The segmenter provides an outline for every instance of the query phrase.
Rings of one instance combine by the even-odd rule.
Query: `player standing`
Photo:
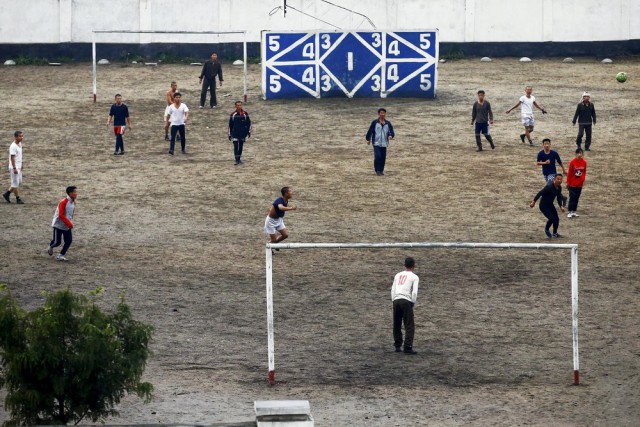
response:
[[[199,81],[202,85],[200,101],[200,109],[204,108],[206,97],[207,89],[210,89],[210,108],[217,108],[216,87],[215,77],[218,76],[219,82],[219,86],[222,87],[223,77],[221,64],[217,60],[217,53],[213,52],[210,60],[207,60],[203,66],[199,77]]]
[[[417,275],[413,272],[415,268],[415,260],[410,257],[406,257],[404,264],[405,270],[396,274],[393,283],[391,290],[391,298],[393,305],[393,331],[395,351],[400,352],[403,344],[402,327],[403,323],[405,330],[404,345],[404,353],[413,355],[418,353],[413,348],[413,344],[415,329],[413,308],[417,299],[419,279]]]
[[[583,133],[586,133],[585,146],[585,151],[590,151],[592,131],[592,125],[596,125],[596,114],[594,105],[590,101],[590,94],[587,92],[583,92],[582,101],[578,104],[572,122],[574,126],[578,120],[579,129],[576,141],[577,147],[581,148]]]
[[[283,187],[281,190],[281,197],[277,198],[272,204],[269,209],[268,214],[265,220],[265,224],[264,229],[265,233],[270,235],[270,243],[278,243],[288,238],[289,233],[283,221],[284,216],[286,211],[290,211],[298,209],[295,205],[289,206],[288,202],[292,199],[294,192],[291,187]]]
[[[587,167],[587,163],[584,159],[584,153],[581,148],[577,148],[575,152],[576,153],[575,158],[571,160],[568,168],[567,181],[567,185],[569,193],[568,213],[567,217],[569,218],[578,217],[577,208],[582,189],[586,178]]]
[[[230,116],[228,127],[228,139],[233,142],[234,149],[235,165],[242,164],[241,157],[243,150],[243,146],[245,139],[251,136],[252,127],[251,126],[251,121],[248,113],[243,109],[243,105],[241,101],[235,101],[235,111]]]
[[[111,107],[107,124],[108,127],[113,119],[114,132],[116,139],[114,155],[125,155],[123,136],[127,125],[131,130],[132,128],[127,105],[122,102],[122,96],[119,94],[115,94],[115,102]]]
[[[174,100],[174,96],[177,91],[177,83],[173,80],[171,83],[171,88],[166,94],[166,101],[167,105],[166,105],[163,118],[165,133],[165,141],[169,141],[169,122],[165,120],[167,115],[169,114],[169,107],[173,104]]]
[[[484,134],[492,149],[495,148],[492,137],[489,130],[489,124],[493,124],[493,115],[489,101],[485,100],[485,90],[480,90],[477,92],[478,98],[474,103],[472,109],[472,115],[471,124],[475,124],[475,136],[477,147],[477,151],[482,151],[481,134]]]
[[[559,206],[562,212],[565,212],[564,206],[566,202],[566,198],[561,193],[562,174],[557,174],[552,182],[549,182],[543,189],[539,191],[530,204],[531,209],[535,206],[537,200],[541,198],[539,209],[548,220],[545,227],[545,235],[549,238],[553,237],[558,238],[562,238],[563,236],[557,233],[559,225],[559,217],[554,205],[554,200],[557,200]],[[550,228],[553,224],[553,233],[550,232]]]
[[[378,108],[378,119],[373,120],[368,130],[365,138],[368,145],[372,143],[374,152],[374,168],[377,175],[380,176],[384,175],[384,170],[386,159],[386,154],[389,143],[395,136],[394,130],[391,122],[386,120],[386,109],[382,108]]]
[[[179,133],[180,135],[182,154],[186,154],[186,125],[189,114],[189,110],[186,104],[181,103],[181,93],[177,91],[174,95],[174,103],[169,106],[169,110],[166,118],[166,122],[171,124],[171,134],[169,154],[174,155],[176,135]]]
[[[520,139],[524,144],[526,138],[532,147],[534,144],[531,138],[531,134],[534,129],[534,106],[542,111],[543,115],[548,112],[536,102],[536,98],[532,94],[532,87],[528,85],[525,89],[525,95],[519,98],[519,101],[506,112],[508,114],[519,105],[521,105],[521,119],[525,129],[525,133],[520,135]]]
[[[556,161],[562,169],[563,173],[567,173],[561,161],[559,154],[555,151],[550,149],[551,141],[548,137],[543,140],[543,150],[540,151],[537,156],[537,165],[542,167],[542,173],[546,182],[552,182],[556,174]]]
[[[9,153],[9,164],[8,164],[10,176],[10,188],[3,194],[3,198],[10,204],[10,195],[11,193],[15,194],[17,204],[25,204],[19,195],[19,188],[22,183],[22,172],[23,168],[22,153],[22,143],[24,136],[23,131],[14,131],[14,140],[10,146]]]
[[[72,222],[75,212],[77,193],[77,187],[73,186],[68,186],[66,190],[67,197],[60,201],[55,211],[52,223],[53,233],[53,238],[50,243],[47,251],[49,256],[53,255],[53,249],[61,244],[64,238],[64,244],[62,249],[56,259],[59,261],[67,261],[66,254],[72,243],[72,230],[74,226]]]

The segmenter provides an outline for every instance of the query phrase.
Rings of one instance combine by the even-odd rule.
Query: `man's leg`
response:
[[[206,100],[206,96],[207,90],[209,86],[209,82],[208,78],[204,77],[202,82],[202,86],[200,100],[200,108],[203,108]]]
[[[116,136],[116,141],[115,150],[116,154],[119,150],[121,153],[124,152],[123,139],[122,134],[118,133]]]
[[[475,125],[475,139],[477,147],[477,151],[482,151],[481,135],[482,125],[476,122]]]
[[[578,134],[576,138],[576,144],[578,148],[581,148],[582,140],[583,135],[585,127],[583,125],[579,124],[579,129]]]
[[[170,134],[171,132],[170,144],[169,153],[172,154],[174,153],[175,143],[176,135],[178,131],[178,126],[173,125],[172,124]]]
[[[374,169],[376,173],[376,174],[380,175],[381,171],[380,170],[381,156],[380,147],[374,145],[373,147],[374,155]]]
[[[53,237],[49,245],[50,248],[54,248],[59,246],[62,242],[62,230],[59,229],[55,227],[51,227],[53,228]]]
[[[413,349],[413,344],[415,329],[413,308],[411,306],[412,302],[406,301],[406,307],[404,311],[403,321],[405,329],[404,351],[407,351]]]
[[[183,124],[178,127],[178,130],[180,134],[181,145],[181,149],[182,153],[186,153],[186,125]]]
[[[72,243],[72,230],[70,229],[68,230],[60,230],[64,238],[64,244],[62,250],[61,249],[60,255],[64,256],[68,250]]]
[[[533,143],[531,136],[532,131],[533,133],[534,127],[532,126],[525,126],[525,136],[531,146]]]
[[[288,238],[289,234],[287,229],[285,227],[284,229],[278,230],[279,234],[280,235],[274,234],[270,234],[271,243],[277,243],[282,241]]]
[[[397,301],[393,301],[393,328],[394,346],[398,349],[402,346],[403,342],[402,329],[403,316],[403,312],[402,308],[400,304],[400,300],[395,300]]]
[[[383,176],[384,173],[384,169],[386,161],[386,157],[387,149],[386,147],[380,147],[381,156],[380,163],[379,168],[380,166],[380,172]]]
[[[585,125],[586,138],[585,143],[585,150],[589,151],[590,150],[592,131],[592,125]]]
[[[215,76],[214,78],[210,83],[210,104],[211,108],[217,106],[216,87]]]
[[[550,229],[553,224],[553,216],[549,208],[545,206],[540,205],[539,209],[547,219],[547,221],[545,227],[545,235],[549,238],[551,238],[551,233]]]
[[[240,158],[239,151],[239,143],[238,139],[234,138],[232,140],[233,144],[234,152],[235,165],[237,165],[241,162],[239,162]]]
[[[570,190],[574,190],[572,194],[570,191],[571,199],[575,199],[573,202],[573,209],[572,209],[574,216],[578,216],[577,215],[576,213],[579,201],[581,195],[582,187],[571,187]],[[571,205],[571,200],[570,203]]]

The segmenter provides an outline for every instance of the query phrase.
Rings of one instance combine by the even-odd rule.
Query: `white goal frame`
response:
[[[578,322],[578,244],[546,244],[524,243],[494,243],[424,242],[422,243],[267,243],[265,252],[266,262],[266,291],[267,313],[268,347],[268,380],[271,385],[275,384],[275,357],[274,324],[273,289],[272,266],[273,260],[272,249],[378,249],[401,248],[445,248],[468,249],[488,248],[499,249],[562,249],[571,251],[571,291],[572,313],[573,361],[574,385],[579,385],[579,357]]]
[[[99,34],[176,34],[209,35],[232,34],[243,34],[243,71],[244,75],[243,92],[243,98],[245,103],[247,100],[247,31],[203,31],[199,32],[193,31],[153,31],[117,30],[92,30],[92,64],[93,86],[93,101],[95,104],[97,97],[97,73],[96,36]]]

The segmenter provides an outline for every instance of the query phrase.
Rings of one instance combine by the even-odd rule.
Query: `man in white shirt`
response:
[[[534,144],[531,138],[531,134],[534,129],[534,106],[542,111],[543,115],[547,113],[544,107],[540,106],[536,101],[536,99],[532,94],[532,87],[528,85],[525,89],[525,94],[519,98],[519,101],[508,110],[505,112],[508,114],[514,109],[520,105],[521,105],[521,117],[522,123],[525,129],[525,133],[520,135],[520,139],[524,144],[526,138],[532,147]]]
[[[403,342],[402,329],[402,324],[404,324],[405,331],[404,344],[404,353],[414,355],[418,353],[413,348],[413,342],[415,329],[413,308],[416,302],[418,290],[419,279],[417,275],[413,273],[415,266],[415,260],[411,257],[407,257],[404,262],[405,270],[396,274],[393,283],[391,290],[391,297],[393,305],[393,330],[395,351],[400,353]]]
[[[186,154],[186,138],[185,127],[189,114],[189,110],[186,104],[181,103],[181,94],[177,92],[173,95],[174,103],[169,106],[167,115],[166,116],[166,121],[171,124],[171,134],[169,154],[173,156],[175,145],[176,136],[179,132],[180,134],[182,154]]]
[[[10,195],[11,193],[15,194],[17,204],[24,204],[23,200],[19,197],[19,188],[22,182],[22,145],[21,145],[24,135],[22,131],[16,131],[14,134],[14,142],[10,145],[9,154],[9,164],[8,164],[11,182],[9,190],[4,193],[3,196],[7,203],[10,203]]]

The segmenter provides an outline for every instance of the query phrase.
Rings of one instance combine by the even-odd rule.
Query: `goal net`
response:
[[[493,371],[477,381],[494,380],[501,374],[495,365],[511,363],[517,373],[511,376],[526,378],[537,376],[536,370],[545,371],[539,375],[556,377],[563,364],[568,363],[571,346],[573,350],[573,383],[579,386],[578,303],[578,244],[573,244],[424,242],[420,243],[267,243],[265,253],[268,350],[268,382],[275,384],[274,264],[286,259],[286,266],[275,273],[278,282],[280,332],[286,342],[282,353],[287,360],[296,359],[304,372],[316,371],[319,362],[330,359],[329,365],[339,367],[341,357],[332,349],[352,346],[362,351],[360,363],[369,370],[376,366],[375,358],[382,360],[378,365],[383,369],[396,362],[374,349],[386,341],[391,349],[389,295],[393,275],[402,269],[402,254],[409,248],[417,262],[417,272],[421,279],[416,319],[420,319],[420,310],[427,311],[433,335],[430,342],[451,370]],[[425,249],[433,250],[428,262],[422,262],[416,252]],[[343,362],[358,364],[358,356],[352,352]],[[322,258],[309,254],[308,250],[322,250]],[[328,347],[333,352],[323,359],[320,355]],[[416,340],[425,328],[418,326]],[[461,256],[459,250],[475,249]],[[352,257],[335,249],[347,249]],[[459,358],[461,367],[450,361]],[[526,367],[531,360],[535,361],[534,367]],[[423,369],[431,371],[430,361]],[[572,338],[569,345],[569,321]],[[378,323],[384,317],[384,328]],[[389,257],[395,261],[389,267]],[[331,375],[329,370],[319,375]],[[456,348],[450,350],[451,340]],[[571,316],[568,306],[570,294]],[[370,349],[377,355],[373,359]]]
[[[202,43],[203,37],[206,41],[211,42],[211,37],[216,36],[217,43],[228,42],[237,42],[241,41],[243,45],[243,98],[246,103],[247,99],[247,48],[246,31],[203,31],[199,32],[191,31],[145,31],[123,30],[92,30],[92,64],[93,86],[93,101],[96,102],[97,96],[97,43],[121,43],[126,42],[131,43],[131,36],[139,36],[135,44],[152,43],[176,43],[175,36],[181,36],[181,41],[187,43]],[[103,40],[108,36],[110,40]]]

